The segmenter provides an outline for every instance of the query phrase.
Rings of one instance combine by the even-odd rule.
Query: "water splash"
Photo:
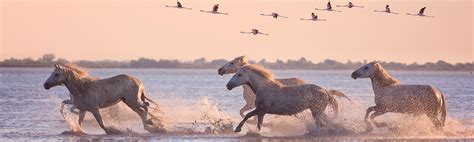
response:
[[[200,99],[193,107],[194,109],[194,113],[198,115],[195,120],[191,123],[186,125],[185,123],[178,124],[176,128],[177,132],[181,131],[185,133],[204,134],[228,134],[233,133],[233,127],[234,123],[230,117],[225,113],[219,109],[218,104],[213,102],[206,96]]]

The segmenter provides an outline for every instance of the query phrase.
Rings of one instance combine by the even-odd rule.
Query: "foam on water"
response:
[[[329,117],[333,120],[321,128],[316,126],[312,117],[309,111],[305,111],[299,114],[291,116],[286,116],[266,115],[264,120],[268,125],[264,126],[259,133],[256,129],[256,125],[247,123],[244,127],[243,136],[248,137],[286,137],[290,136],[315,137],[344,137],[367,138],[421,138],[419,137],[430,138],[467,137],[474,137],[474,131],[466,127],[455,119],[448,117],[444,129],[440,130],[436,129],[428,118],[424,115],[418,116],[406,115],[394,113],[388,113],[376,118],[376,122],[383,122],[387,124],[387,127],[375,128],[374,132],[364,133],[367,126],[363,119],[365,109],[346,103],[343,109],[337,118]],[[151,112],[160,117],[160,120],[154,120],[154,122],[159,121],[157,128],[165,128],[168,135],[196,135],[221,136],[232,135],[237,136],[233,131],[234,125],[242,119],[240,118],[232,118],[219,108],[219,104],[211,101],[206,95],[195,102],[187,105],[176,105],[166,104],[167,107],[162,107],[160,112]],[[147,134],[148,132],[144,130],[139,117],[124,104],[120,103],[118,105],[101,110],[106,126],[111,126],[119,129],[128,134]],[[104,133],[98,126],[94,118],[90,116],[86,118],[84,125],[86,129],[82,130],[77,123],[77,116],[66,111],[66,120],[73,134],[84,132],[90,134]],[[167,103],[184,101],[179,99],[164,101]],[[330,110],[326,114],[331,115]]]

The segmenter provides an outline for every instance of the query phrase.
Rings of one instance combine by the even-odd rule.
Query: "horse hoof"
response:
[[[145,120],[145,124],[149,125],[153,125],[153,123],[151,119],[150,119],[146,121]]]
[[[235,129],[235,132],[241,132],[241,128],[239,127]]]
[[[119,130],[114,128],[109,127],[111,128],[107,128],[106,133],[109,135],[116,135],[121,134],[123,133]]]

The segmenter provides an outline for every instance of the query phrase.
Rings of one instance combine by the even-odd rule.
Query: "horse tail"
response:
[[[445,98],[443,94],[441,94],[442,101],[441,108],[441,121],[443,127],[445,124],[447,114],[446,105]]]
[[[336,90],[329,90],[329,92],[331,95],[335,95],[339,97],[345,98],[353,104],[355,105],[355,102],[351,100],[348,96],[341,92]]]
[[[141,98],[142,96],[142,101],[146,100],[152,103],[157,106],[159,106],[158,103],[155,102],[146,96],[144,89],[142,92]],[[145,103],[147,103],[146,101]]]
[[[337,117],[339,109],[338,103],[334,96],[332,94],[331,95],[329,91],[325,90],[328,97],[329,104],[330,104],[334,112],[334,117]]]

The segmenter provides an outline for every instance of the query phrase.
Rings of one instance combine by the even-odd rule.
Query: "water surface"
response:
[[[225,85],[232,75],[218,76],[216,70],[168,69],[90,69],[90,75],[97,77],[104,78],[119,74],[127,74],[135,76],[141,79],[146,87],[147,94],[154,100],[159,102],[171,133],[165,134],[150,134],[142,129],[139,119],[130,110],[123,106],[119,107],[119,111],[124,112],[118,119],[110,116],[104,120],[107,125],[130,130],[135,134],[109,136],[105,135],[92,118],[90,113],[87,114],[84,130],[90,135],[78,136],[60,134],[70,129],[68,123],[64,121],[59,112],[59,106],[62,100],[68,99],[68,90],[63,86],[58,86],[47,91],[43,89],[42,85],[52,72],[53,68],[0,68],[0,141],[9,140],[125,140],[215,140],[219,141],[238,140],[334,140],[378,140],[382,139],[401,140],[468,140],[474,136],[474,75],[467,72],[429,72],[391,71],[393,76],[399,79],[404,84],[428,84],[433,85],[440,89],[446,97],[449,118],[444,131],[440,132],[433,129],[429,120],[424,116],[419,117],[389,113],[376,119],[387,122],[391,125],[387,128],[378,128],[375,132],[367,134],[358,134],[364,130],[363,116],[366,108],[373,105],[373,94],[370,80],[366,79],[353,80],[350,76],[351,71],[347,70],[339,71],[280,70],[273,71],[278,78],[298,77],[314,84],[344,92],[357,102],[357,106],[351,105],[345,100],[344,107],[339,118],[335,120],[341,127],[350,132],[336,130],[332,131],[316,130],[304,113],[298,117],[277,117],[268,115],[264,120],[272,125],[263,129],[258,135],[254,134],[255,126],[250,124],[244,125],[244,132],[238,133],[191,134],[183,132],[185,128],[200,131],[206,129],[190,125],[195,121],[209,122],[213,119],[228,119],[236,123],[242,120],[238,113],[245,102],[242,97],[242,88],[237,88],[228,92]],[[75,114],[71,114],[72,118],[76,118]]]

